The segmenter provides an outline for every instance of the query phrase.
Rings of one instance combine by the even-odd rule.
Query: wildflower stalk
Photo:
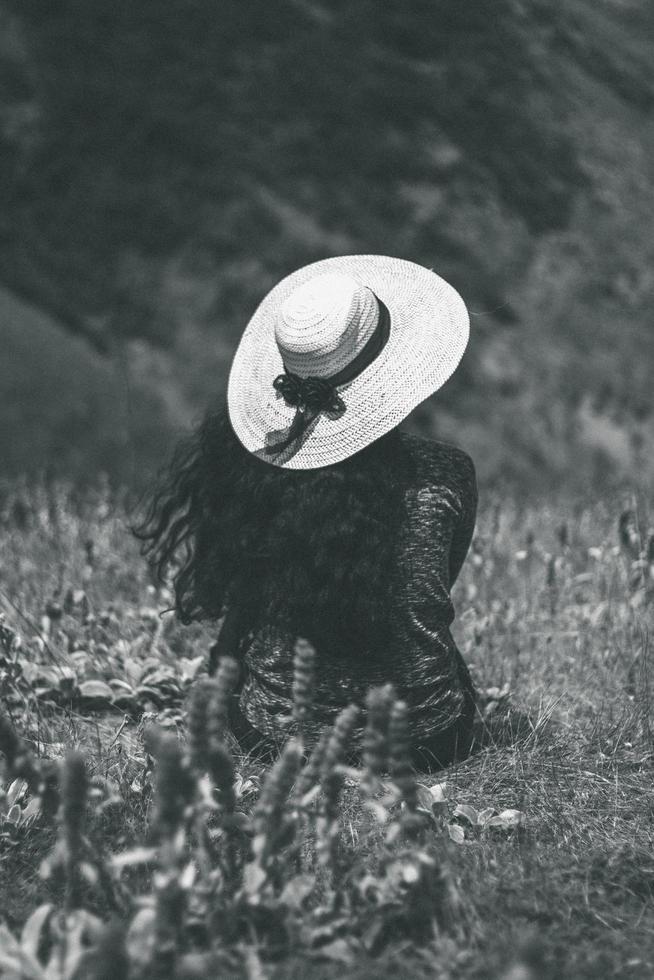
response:
[[[5,756],[8,777],[11,779],[24,778],[33,792],[39,792],[41,787],[41,772],[38,764],[31,752],[16,732],[11,719],[0,709],[0,753]]]
[[[300,807],[304,798],[311,789],[319,783],[325,754],[331,734],[330,729],[325,729],[320,735],[312,750],[308,759],[298,778],[295,789],[295,797]]]
[[[181,934],[185,904],[185,894],[180,882],[180,876],[184,854],[184,826],[187,808],[192,802],[195,788],[193,780],[177,739],[172,735],[164,734],[151,739],[157,760],[156,796],[153,823],[153,831],[159,845],[159,869],[154,878],[155,902],[155,931],[156,937],[153,975],[162,980],[173,975]]]
[[[322,811],[316,825],[317,849],[319,864],[329,869],[332,879],[336,876],[338,834],[339,830],[339,801],[344,782],[345,776],[342,764],[349,748],[360,714],[358,707],[351,704],[339,714],[329,736],[323,758],[321,770],[321,785],[323,792],[323,804]]]
[[[79,905],[79,891],[80,877],[78,868],[81,857],[83,845],[82,833],[86,810],[88,783],[84,756],[78,752],[71,752],[66,756],[63,766],[61,790],[62,794],[62,829],[65,847],[64,871],[65,875],[65,910],[67,914]]]
[[[174,868],[159,872],[154,885],[156,898],[155,909],[155,949],[153,961],[153,976],[161,980],[165,980],[174,975],[179,945],[182,931],[185,896],[178,880],[178,870]]]
[[[399,822],[401,832],[408,837],[415,837],[424,825],[422,818],[418,811],[418,789],[414,771],[411,762],[411,744],[407,704],[399,699],[392,707],[389,722],[389,759],[391,776],[398,790],[403,809]]]
[[[360,710],[357,706],[352,704],[347,707],[340,712],[329,734],[323,758],[321,769],[321,779],[324,780],[328,773],[344,761],[351,746],[352,739],[360,716]]]
[[[236,798],[234,789],[235,777],[235,771],[233,759],[225,743],[211,739],[207,760],[208,770],[213,783],[219,793],[220,804],[224,814],[231,815],[235,811]]]
[[[297,725],[298,734],[303,738],[306,723],[310,715],[313,702],[315,687],[315,668],[316,656],[315,649],[307,640],[300,638],[295,645],[294,674],[292,687],[293,707],[293,717]]]
[[[298,829],[293,847],[289,855],[289,860],[294,863],[296,873],[300,873],[302,869],[303,848],[306,844],[310,827],[309,816],[309,806],[320,790],[320,777],[325,753],[331,730],[325,729],[320,734],[314,746],[308,759],[300,772],[294,787],[293,794],[294,805],[297,810]]]
[[[236,679],[236,662],[223,659],[216,678],[202,680],[195,684],[189,704],[188,719],[188,743],[190,764],[200,777],[207,771],[218,794],[221,811],[221,821],[225,836],[218,856],[226,880],[233,883],[235,878],[236,860],[233,817],[235,812],[236,798],[234,790],[235,774],[233,758],[223,740],[229,717],[229,702]],[[216,852],[211,844],[202,810],[198,809],[196,813],[196,832],[207,867],[210,862],[209,855]]]
[[[15,649],[18,645],[18,640],[17,635],[13,629],[6,624],[4,613],[0,613],[0,649],[6,657],[10,657]]]
[[[402,800],[410,811],[416,811],[418,804],[417,786],[410,759],[411,744],[409,730],[407,705],[404,701],[398,700],[394,704],[391,710],[389,724],[390,774],[400,793]]]
[[[4,712],[0,711],[0,753],[4,754],[9,774],[9,776],[15,778],[18,761],[21,755],[21,741],[14,728],[13,724]]]
[[[230,702],[238,681],[239,669],[237,662],[232,657],[222,657],[213,683],[211,696],[206,706],[206,730],[209,739],[218,742],[222,741],[229,726]]]
[[[556,614],[558,594],[556,571],[556,559],[554,555],[550,555],[547,563],[546,582],[548,589],[549,596],[550,614],[553,618]]]
[[[382,687],[370,688],[366,699],[367,717],[363,737],[363,752],[364,774],[363,784],[371,795],[378,789],[382,774],[387,770],[389,754],[388,733],[391,708],[395,700],[393,686],[388,684]]]
[[[155,836],[160,839],[172,838],[183,825],[186,807],[191,803],[194,791],[194,781],[184,760],[181,748],[176,737],[168,733],[156,737],[154,748],[157,764],[155,805],[152,826]]]
[[[288,812],[288,798],[298,774],[302,758],[302,746],[299,739],[292,738],[285,745],[280,756],[269,772],[262,786],[261,794],[254,811],[253,818],[255,834],[253,849],[256,858],[263,867],[269,866],[279,851],[291,841],[294,835],[296,823],[295,817]]]
[[[211,738],[207,762],[210,776],[218,792],[221,811],[221,822],[225,836],[222,842],[220,857],[226,881],[233,886],[236,876],[236,844],[234,832],[235,824],[234,818],[236,805],[236,797],[234,789],[235,777],[235,771],[233,759],[226,745]]]
[[[208,719],[209,706],[216,694],[217,685],[215,679],[203,678],[194,685],[190,697],[187,718],[188,744],[190,763],[200,776],[207,771],[209,750]]]
[[[125,944],[126,932],[124,924],[120,921],[113,920],[103,927],[95,947],[86,954],[86,969],[83,975],[90,980],[128,980],[130,973],[130,963]]]

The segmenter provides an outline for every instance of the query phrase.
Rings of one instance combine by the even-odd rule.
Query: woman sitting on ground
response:
[[[469,753],[476,696],[471,678],[449,631],[454,615],[450,594],[473,535],[477,498],[474,465],[461,449],[401,432],[397,427],[416,406],[444,384],[459,363],[468,339],[468,315],[459,294],[435,273],[409,262],[382,256],[343,256],[306,266],[281,281],[263,300],[245,330],[231,367],[226,406],[208,414],[196,433],[180,447],[138,533],[162,575],[173,564],[176,610],[183,623],[202,618],[222,620],[216,652],[237,658],[242,674],[232,720],[233,731],[246,748],[272,750],[288,736],[292,721],[293,656],[297,637],[307,638],[317,650],[316,729],[330,723],[344,705],[363,702],[369,687],[390,683],[408,705],[418,767],[437,769]]]

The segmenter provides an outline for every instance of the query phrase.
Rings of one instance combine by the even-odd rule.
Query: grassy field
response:
[[[360,772],[343,765],[339,753],[349,719],[313,773],[298,775],[302,745],[294,740],[273,771],[222,746],[220,702],[229,679],[201,680],[214,631],[204,626],[181,628],[167,612],[171,596],[153,583],[128,532],[125,501],[104,487],[82,494],[59,487],[6,487],[0,503],[0,604],[4,625],[0,654],[1,746],[7,756],[0,812],[0,977],[146,977],[344,978],[403,977],[535,980],[546,978],[651,977],[654,973],[654,784],[650,683],[654,550],[646,504],[635,495],[613,500],[561,500],[547,505],[483,499],[473,546],[455,589],[455,637],[480,689],[477,752],[446,772],[412,778],[404,763],[402,707],[377,691],[368,714],[365,764]],[[302,680],[310,688],[311,658],[306,654],[298,676],[298,715],[302,709]]]

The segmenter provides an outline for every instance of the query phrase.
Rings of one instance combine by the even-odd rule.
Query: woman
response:
[[[317,650],[316,728],[330,722],[345,704],[363,701],[368,687],[391,682],[409,707],[417,764],[424,768],[440,768],[470,749],[475,702],[473,684],[449,630],[454,615],[450,593],[468,549],[474,528],[477,498],[474,465],[462,450],[400,432],[397,427],[416,406],[444,384],[458,364],[468,341],[468,315],[458,293],[435,273],[410,262],[383,256],[345,256],[316,262],[286,277],[264,298],[246,328],[230,369],[226,408],[209,413],[195,435],[179,449],[167,479],[154,498],[139,534],[161,574],[173,562],[177,612],[184,623],[200,617],[223,619],[216,652],[236,656],[243,670],[233,721],[234,731],[246,747],[270,747],[286,738],[290,727],[293,653],[297,636],[308,638]]]

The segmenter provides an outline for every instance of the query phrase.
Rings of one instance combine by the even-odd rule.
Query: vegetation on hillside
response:
[[[225,730],[225,699],[232,683],[230,663],[225,660],[214,680],[204,674],[213,631],[205,626],[181,627],[170,618],[168,590],[154,585],[126,532],[126,498],[101,487],[85,495],[66,485],[4,487],[0,509],[1,695],[0,749],[4,756],[0,826],[0,909],[0,972],[13,980],[231,976],[249,979],[439,977],[456,980],[650,977],[654,968],[653,760],[649,631],[654,590],[654,539],[642,499],[558,501],[557,509],[486,500],[467,562],[454,590],[456,638],[480,688],[477,752],[443,774],[414,774],[407,765],[408,733],[402,706],[389,690],[372,691],[366,704],[347,709],[302,767],[303,723],[311,704],[314,651],[299,644],[296,657],[295,730],[272,769],[241,754]],[[363,766],[353,768],[346,749],[363,723]]]
[[[645,0],[571,0],[555,6],[538,0],[503,0],[473,5],[441,0],[401,3],[285,1],[277,4],[178,0],[129,3],[3,1],[0,88],[2,283],[105,352],[109,363],[129,365],[131,391],[154,396],[151,418],[165,435],[223,390],[227,365],[242,326],[263,294],[284,273],[311,260],[343,252],[390,252],[435,268],[458,287],[472,312],[472,343],[460,369],[443,392],[416,416],[415,425],[470,449],[484,478],[507,477],[525,486],[578,469],[580,483],[617,470],[651,470],[650,323],[654,229],[652,8]],[[47,452],[29,453],[34,432],[26,428],[24,451],[6,455],[13,469],[47,461]],[[131,433],[140,460],[152,464],[158,455],[139,427]],[[13,410],[30,397],[27,384],[4,398]],[[130,476],[103,437],[107,467]],[[76,459],[50,451],[61,467],[80,470]],[[107,427],[87,405],[88,429]]]

